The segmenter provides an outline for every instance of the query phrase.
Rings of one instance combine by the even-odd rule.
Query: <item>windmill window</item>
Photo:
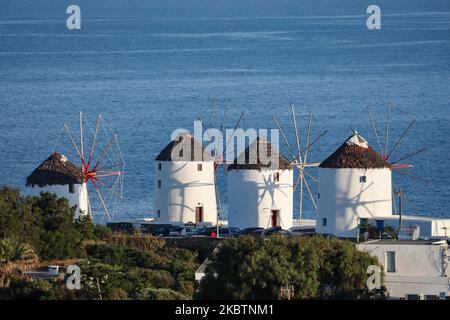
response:
[[[161,180],[158,180],[158,188],[161,188]]]
[[[322,226],[327,226],[327,218],[323,218],[322,221]]]
[[[319,192],[317,198],[320,199],[320,194]]]
[[[160,162],[158,165],[158,170],[162,170],[162,165]]]
[[[386,268],[387,272],[393,273],[396,272],[395,255],[395,251],[387,251],[386,254]]]
[[[360,183],[365,183],[366,181],[366,176],[360,176]]]
[[[273,177],[274,181],[275,182],[279,182],[280,175],[277,171],[277,173],[274,173],[274,179]]]
[[[183,157],[183,150],[182,148],[179,152],[179,157]]]
[[[198,171],[202,171],[202,164],[198,164],[197,167]]]
[[[74,186],[73,184],[69,184],[69,193],[73,193],[71,194],[75,193]]]
[[[157,210],[157,216],[159,219],[161,215],[160,210]]]

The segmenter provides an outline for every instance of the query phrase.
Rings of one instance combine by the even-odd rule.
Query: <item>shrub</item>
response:
[[[146,288],[140,293],[139,297],[140,299],[149,300],[189,300],[189,297],[182,294],[176,291],[169,289]]]
[[[206,270],[206,275],[200,284],[200,289],[196,297],[202,299],[282,299],[281,288],[287,286],[293,286],[295,299],[328,298],[354,299],[384,297],[383,291],[369,292],[366,286],[367,275],[366,270],[369,265],[378,265],[377,259],[364,252],[358,251],[351,242],[334,239],[329,240],[322,237],[304,238],[288,238],[277,236],[266,238],[243,237],[225,240],[217,254],[211,257],[211,261]]]

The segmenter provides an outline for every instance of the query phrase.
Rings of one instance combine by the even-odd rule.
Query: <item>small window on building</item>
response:
[[[69,193],[75,193],[74,186],[73,184],[69,184]]]
[[[360,176],[360,183],[365,183],[366,181],[366,176]]]
[[[158,180],[158,188],[161,188],[161,180]]]
[[[197,167],[198,171],[202,171],[202,164],[198,164]]]
[[[162,170],[162,165],[160,162],[158,165],[158,170]]]
[[[215,157],[216,151],[215,153],[215,149],[211,150],[211,156],[214,157]]]
[[[157,216],[159,219],[161,215],[160,210],[157,210]]]
[[[320,199],[320,194],[319,192],[317,198]]]
[[[395,251],[387,251],[386,254],[386,268],[387,272],[393,273],[396,272],[395,253]]]
[[[182,158],[183,156],[183,150],[182,148],[179,152],[179,157]]]
[[[327,218],[323,218],[322,221],[322,226],[327,226]]]
[[[273,178],[274,182],[279,182],[280,176],[281,175],[277,172],[278,173],[274,173],[274,177]]]

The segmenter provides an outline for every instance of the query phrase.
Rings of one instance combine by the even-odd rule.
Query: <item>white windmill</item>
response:
[[[75,219],[90,214],[86,182],[80,168],[69,161],[66,156],[57,152],[54,152],[44,161],[27,177],[26,184],[26,188],[25,192],[30,195],[38,195],[42,192],[48,192],[56,194],[58,197],[67,199],[71,207],[77,206],[74,216]]]
[[[283,156],[264,138],[258,137],[231,163],[227,165],[228,175],[228,217],[229,225],[233,227],[248,228],[260,227],[264,228],[280,226],[285,229],[291,228],[293,224],[293,167],[288,159]]]
[[[54,149],[58,149],[68,155],[72,155],[71,159],[78,158],[79,166],[88,197],[88,214],[94,217],[98,216],[102,220],[112,221],[120,202],[123,197],[124,162],[121,150],[118,141],[117,135],[100,114],[96,118],[95,122],[91,124],[81,111],[78,120],[72,126],[65,122],[60,134],[65,131],[68,138],[68,144],[59,144],[60,138],[59,136]]]
[[[401,170],[414,167],[409,164],[398,163],[424,151],[423,149],[402,157],[395,161],[390,160],[395,151],[401,143],[406,134],[414,124],[415,120],[410,121],[406,128],[395,142],[392,148],[388,150],[390,127],[391,105],[388,104],[385,127],[383,148],[369,107],[367,110],[379,150],[379,152],[375,151],[363,137],[353,129],[353,134],[327,158],[319,166],[319,206],[317,215],[316,232],[331,234],[341,237],[353,238],[358,236],[358,226],[363,225],[369,221],[377,221],[377,229],[383,229],[383,221],[393,221],[393,215],[396,211],[394,198],[392,172],[404,174]],[[401,229],[401,208],[398,222]],[[398,194],[404,194],[399,190]]]
[[[202,144],[189,133],[185,133],[178,136],[165,147],[155,159],[155,180],[156,184],[155,193],[155,204],[156,218],[159,222],[183,224],[194,223],[197,225],[211,225],[216,223],[217,215],[217,206],[214,174],[215,168],[214,162],[210,155],[206,152]]]

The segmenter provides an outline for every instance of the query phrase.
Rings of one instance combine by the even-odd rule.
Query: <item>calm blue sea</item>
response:
[[[209,124],[212,100],[217,102],[213,125],[219,126],[225,103],[230,99],[232,107],[225,125],[231,129],[242,111],[246,113],[242,128],[274,128],[271,115],[276,114],[285,129],[291,143],[295,144],[289,106],[293,102],[297,107],[299,124],[303,140],[309,110],[314,113],[312,137],[327,129],[329,133],[312,148],[309,157],[311,161],[321,161],[345,140],[354,128],[376,148],[376,142],[365,108],[371,104],[376,124],[383,140],[387,102],[394,106],[388,143],[392,147],[412,118],[418,119],[390,159],[395,160],[426,146],[426,152],[405,161],[416,166],[394,176],[395,183],[406,193],[405,210],[410,214],[450,216],[449,124],[450,118],[450,4],[448,0],[351,1],[251,0],[162,0],[158,1],[128,0],[1,0],[0,6],[0,185],[24,186],[26,177],[53,149],[64,122],[75,120],[80,110],[92,118],[101,112],[118,134],[126,163],[124,198],[115,217],[119,219],[151,216],[153,203],[153,159],[169,141],[172,130],[181,127],[191,129],[195,119],[202,117]],[[66,9],[72,3],[81,7],[82,29],[70,31],[65,27]],[[372,3],[381,7],[381,30],[368,30],[366,26],[366,9]],[[222,170],[218,175],[222,206],[226,209],[226,176]],[[313,217],[312,205],[307,201],[305,216]],[[283,145],[282,152],[289,154]]]

